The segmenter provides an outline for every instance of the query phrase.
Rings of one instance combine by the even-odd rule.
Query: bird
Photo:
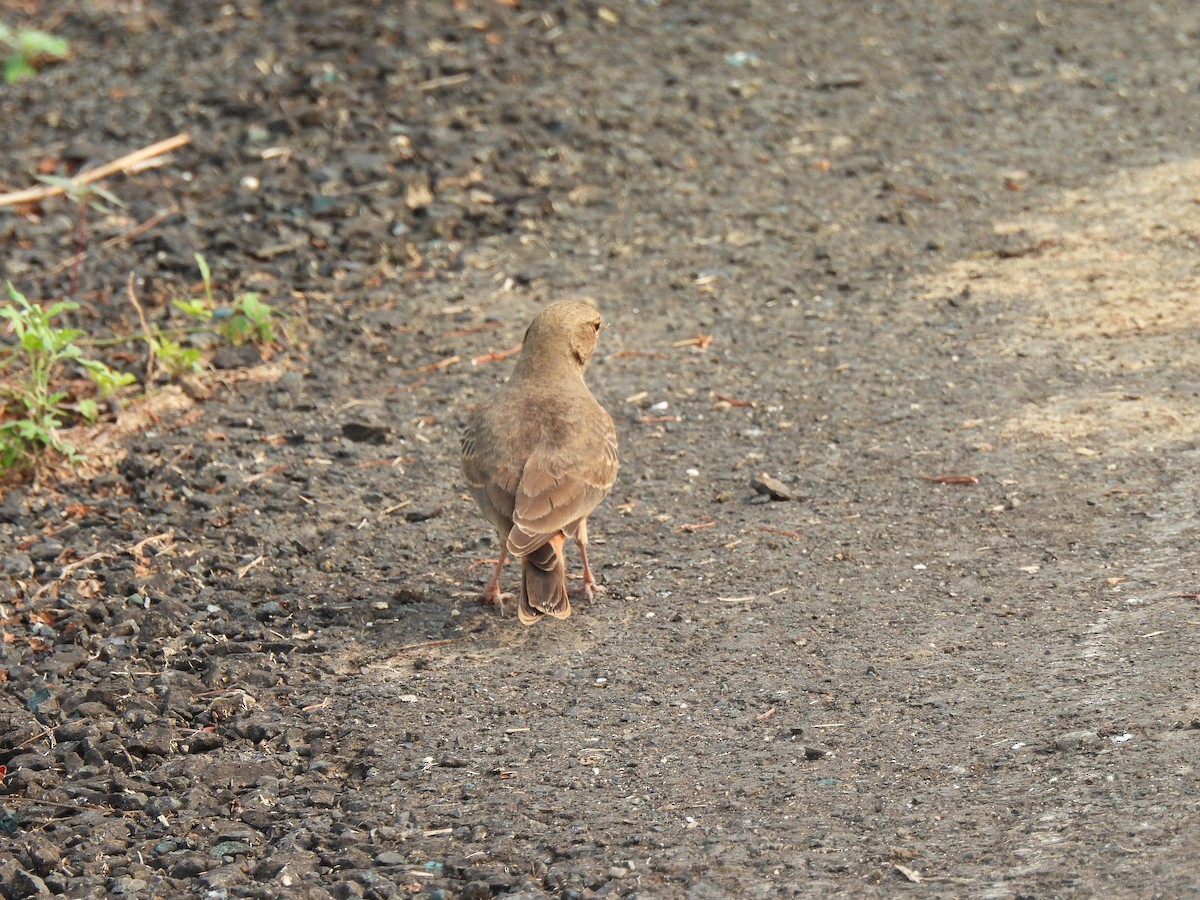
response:
[[[517,611],[521,624],[530,625],[547,615],[562,619],[571,615],[563,547],[567,538],[575,539],[583,566],[583,595],[590,600],[598,588],[587,557],[587,519],[613,487],[619,466],[617,432],[611,416],[597,401],[584,381],[584,370],[597,345],[599,334],[605,324],[593,303],[565,299],[543,308],[530,323],[509,381],[469,412],[461,443],[461,464],[471,495],[499,538],[500,555],[491,579],[479,599],[504,611],[504,603],[513,596],[500,590],[501,574],[509,555],[522,562]]]

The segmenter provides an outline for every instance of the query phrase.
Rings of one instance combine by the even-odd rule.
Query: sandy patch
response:
[[[995,226],[1004,248],[1000,253],[954,262],[922,294],[930,300],[968,291],[972,303],[1005,308],[1004,323],[1009,333],[1000,337],[1002,355],[1037,356],[1055,355],[1072,361],[1090,376],[1069,396],[1052,397],[1020,409],[1005,422],[1000,432],[1011,438],[1037,438],[1125,447],[1195,439],[1200,429],[1190,390],[1177,395],[1143,396],[1114,389],[1112,375],[1144,369],[1174,369],[1190,380],[1195,376],[1196,331],[1200,328],[1200,160],[1183,160],[1144,170],[1122,172],[1090,188],[1066,192],[1052,206]]]

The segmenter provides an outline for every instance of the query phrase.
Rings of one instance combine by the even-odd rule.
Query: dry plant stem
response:
[[[438,361],[402,371],[401,375],[423,374],[437,371],[448,367],[461,361],[462,357],[458,355],[454,355],[442,359]]]
[[[766,526],[760,526],[759,530],[764,532],[781,535],[802,540],[803,535],[797,531],[780,529]]]
[[[130,272],[127,282],[127,290],[129,299],[137,314],[149,348],[145,379],[146,388],[153,384],[155,357],[153,346],[150,342],[152,333],[142,307],[134,290],[134,274]]]
[[[85,255],[85,220],[87,208],[86,202],[79,202],[77,212],[75,231],[75,252],[73,256],[71,267],[71,274],[70,293],[72,297],[77,295],[80,268]]]
[[[148,544],[156,542],[170,542],[174,540],[175,531],[173,529],[154,535],[148,536],[135,544],[127,551],[137,559],[141,559],[144,555],[145,548]]]
[[[112,237],[97,246],[99,250],[107,249],[133,239],[158,225],[171,215],[178,211],[178,207],[172,205],[122,234]],[[63,270],[87,259],[91,251],[83,250],[79,253],[74,255],[69,259],[59,263],[47,270],[46,275],[55,275]]]
[[[608,359],[629,358],[640,358],[669,359],[670,355],[664,352],[658,351],[628,350],[621,350],[608,355]]]
[[[700,523],[684,523],[671,530],[673,534],[686,534],[695,532],[701,530],[715,527],[719,522],[710,519],[709,521]]]
[[[448,338],[465,336],[487,330],[492,330],[500,327],[500,322],[496,321],[492,321],[479,325],[456,329],[443,333],[443,336]]]
[[[32,599],[36,600],[46,593],[57,588],[77,569],[100,560],[113,557],[115,554],[108,552],[98,552],[80,560],[64,565],[60,573],[56,578],[40,587],[33,595]]]
[[[182,133],[131,153],[105,164],[78,174],[71,180],[79,184],[86,184],[103,179],[117,172],[130,169],[149,160],[190,143],[190,134]],[[65,189],[60,186],[47,185],[0,195],[0,206],[5,206],[38,201],[65,193]]]

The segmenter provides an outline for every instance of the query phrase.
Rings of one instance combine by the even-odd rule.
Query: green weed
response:
[[[73,364],[83,369],[95,383],[101,396],[107,396],[135,380],[132,374],[115,371],[103,362],[85,357],[77,342],[84,334],[82,330],[55,325],[53,320],[63,313],[78,309],[78,304],[63,300],[45,309],[29,301],[7,282],[8,303],[0,308],[0,317],[9,321],[16,339],[15,346],[0,349],[0,397],[4,398],[0,424],[0,474],[32,464],[48,450],[56,451],[74,463],[79,457],[76,448],[59,435],[65,416],[73,415],[86,421],[94,421],[100,411],[92,398],[67,404],[68,392],[55,389],[66,365]]]
[[[276,340],[275,322],[279,315],[275,308],[260,299],[256,292],[246,292],[228,304],[218,304],[214,299],[211,280],[211,272],[205,258],[199,253],[194,256],[201,274],[204,293],[202,297],[175,300],[172,304],[194,320],[206,324],[232,344],[255,343],[270,343]]]
[[[146,336],[146,341],[152,356],[163,368],[170,377],[175,379],[202,371],[200,349],[184,346],[181,340],[176,339],[156,328],[152,333]]]
[[[16,31],[0,22],[0,47],[8,48],[8,54],[3,60],[3,79],[5,83],[10,84],[36,75],[38,61],[45,59],[65,59],[69,52],[69,44],[66,39],[35,29],[20,29]]]

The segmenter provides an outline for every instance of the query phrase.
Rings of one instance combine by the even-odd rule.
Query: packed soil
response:
[[[123,205],[80,211],[78,195],[0,208],[0,274],[33,299],[77,299],[73,323],[97,338],[140,331],[127,279],[151,327],[183,324],[173,301],[202,293],[195,253],[209,261],[218,302],[253,291],[278,311],[279,339],[269,344],[202,343],[208,372],[174,382],[148,369],[144,342],[95,347],[138,378],[95,428],[72,430],[88,465],[7,485],[0,510],[1,895],[420,898],[1185,895],[1200,891],[1200,521],[1200,368],[1200,7],[1194,2],[684,2],[487,0],[5,3],[0,19],[69,37],[71,57],[0,93],[0,191],[36,186],[38,174],[69,176],[181,132],[187,145],[101,183]],[[528,320],[549,301],[587,296],[609,321],[587,379],[618,423],[622,464],[616,487],[590,520],[592,561],[607,592],[533,628],[476,601],[498,549],[457,468],[464,416],[505,378]]]

